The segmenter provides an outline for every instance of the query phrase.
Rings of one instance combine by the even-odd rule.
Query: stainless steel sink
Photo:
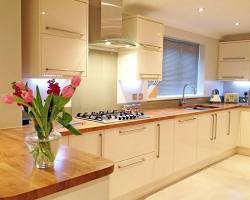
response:
[[[184,109],[189,110],[208,110],[212,109],[219,108],[218,106],[208,105],[192,105],[184,107]]]

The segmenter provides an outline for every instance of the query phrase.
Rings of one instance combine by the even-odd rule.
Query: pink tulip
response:
[[[71,81],[71,86],[75,88],[79,86],[81,82],[81,80],[80,76],[74,76]]]
[[[74,92],[74,88],[70,85],[69,86],[65,86],[62,91],[62,96],[66,98],[71,98],[73,96]]]
[[[19,81],[15,83],[16,87],[17,87],[21,90],[24,90],[25,88],[25,84],[21,81]]]
[[[33,94],[32,90],[29,89],[29,91],[22,91],[21,97],[23,98],[26,103],[31,103],[32,102],[34,97],[33,98]]]
[[[6,95],[2,96],[2,101],[7,104],[12,104],[15,100],[15,99],[14,95]]]

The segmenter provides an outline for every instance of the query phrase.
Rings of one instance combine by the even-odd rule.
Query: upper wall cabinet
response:
[[[155,80],[162,80],[162,71],[163,49],[163,42],[164,26],[163,24],[147,18],[140,16],[134,16],[123,19],[123,36],[138,43],[139,47],[136,49],[128,50],[130,49],[119,51],[118,58],[118,80],[129,80],[133,77],[134,79]]]
[[[87,40],[88,26],[88,0],[26,0],[22,2],[22,45],[23,51],[22,60],[23,76],[26,77],[40,77],[45,76],[64,77],[68,77],[76,75],[87,76],[87,55],[88,53],[87,48],[88,44]]]
[[[220,43],[219,54],[219,61],[218,78],[221,80],[249,80],[250,78],[250,41],[236,41],[232,42],[224,42]]]
[[[135,41],[141,45],[146,45],[150,46],[163,47],[163,45],[164,25],[161,23],[145,17],[136,15],[138,16],[134,16],[128,17],[123,19],[123,35],[124,37]]]

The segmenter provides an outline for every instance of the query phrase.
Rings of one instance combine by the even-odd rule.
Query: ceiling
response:
[[[218,39],[225,35],[237,34],[250,32],[250,0],[123,0],[124,7],[124,11],[131,14],[138,14],[148,16],[160,20],[165,23],[165,25],[174,27],[188,31],[211,37]],[[205,8],[205,11],[200,13],[198,10],[201,7]],[[235,26],[234,23],[236,22],[240,22],[240,26]]]

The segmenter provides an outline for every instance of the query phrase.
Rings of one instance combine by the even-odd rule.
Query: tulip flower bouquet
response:
[[[70,100],[74,93],[75,89],[79,86],[81,81],[80,77],[77,76],[72,78],[71,84],[65,87],[61,90],[59,84],[53,79],[48,81],[48,88],[47,93],[48,95],[46,99],[42,100],[40,93],[39,86],[36,87],[36,94],[37,95],[33,96],[33,91],[29,88],[27,82],[26,84],[20,81],[12,83],[12,88],[14,89],[14,93],[11,95],[7,95],[3,96],[3,102],[10,104],[15,102],[25,110],[34,122],[35,133],[26,136],[26,143],[30,151],[33,156],[35,164],[37,168],[45,168],[53,166],[55,158],[55,155],[59,146],[59,140],[61,137],[60,133],[56,132],[53,128],[55,120],[64,127],[68,129],[71,133],[76,135],[80,135],[80,132],[71,125],[72,117],[70,114],[65,111],[64,107]]]

